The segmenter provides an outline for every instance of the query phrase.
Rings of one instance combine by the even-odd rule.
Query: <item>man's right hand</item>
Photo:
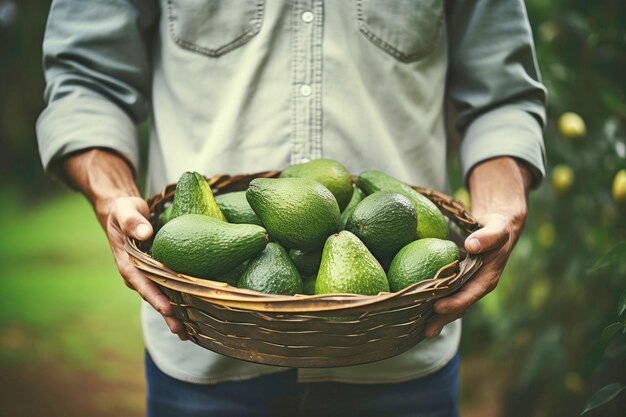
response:
[[[153,233],[152,226],[146,219],[149,214],[148,206],[144,200],[139,197],[120,197],[111,203],[105,221],[100,221],[105,225],[105,229],[117,267],[127,287],[134,290],[157,311],[163,316],[172,333],[176,333],[181,340],[188,339],[183,323],[174,316],[173,309],[166,296],[162,294],[155,284],[147,278],[130,262],[128,254],[124,247],[126,235],[142,241],[150,238]]]
[[[81,191],[92,203],[99,221],[105,231],[118,269],[127,287],[137,291],[139,295],[161,314],[172,332],[182,340],[188,339],[183,323],[174,316],[173,308],[166,297],[162,294],[156,285],[131,263],[124,247],[126,235],[142,241],[148,239],[153,235],[153,229],[147,218],[149,211],[146,202],[141,198],[134,182],[133,173],[128,163],[119,155],[111,151],[100,149],[91,149],[68,156],[64,159],[62,168],[70,184]]]

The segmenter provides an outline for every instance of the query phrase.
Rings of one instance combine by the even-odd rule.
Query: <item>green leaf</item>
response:
[[[580,415],[583,415],[590,411],[602,406],[610,401],[622,392],[626,387],[625,385],[617,383],[613,383],[605,386],[592,395],[591,399],[590,399],[585,408]]]
[[[618,303],[617,309],[618,317],[620,317],[626,309],[626,290],[624,290],[622,294]]]
[[[602,344],[605,348],[614,336],[616,334],[621,330],[626,327],[626,322],[619,322],[611,324],[602,330],[601,339]]]
[[[622,241],[616,245],[607,253],[599,258],[592,267],[587,270],[588,273],[594,272],[599,269],[615,264],[619,262],[623,262],[626,258],[626,241]]]

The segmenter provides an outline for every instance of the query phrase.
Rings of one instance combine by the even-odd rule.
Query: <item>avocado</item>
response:
[[[388,263],[402,247],[417,239],[417,218],[415,208],[407,198],[400,194],[381,191],[369,195],[357,206],[348,220],[345,229],[355,234],[381,263]]]
[[[308,295],[314,295],[315,293],[315,288],[317,275],[315,273],[314,275],[304,276],[302,276],[303,284],[303,294]]]
[[[353,193],[353,187],[351,175],[342,164],[334,160],[328,159],[318,159],[307,162],[293,165],[284,169],[280,175],[280,178],[292,178],[294,177],[311,179],[317,181],[326,187],[335,197],[341,211],[348,205]]]
[[[246,191],[239,191],[222,194],[215,197],[216,202],[219,207],[226,218],[228,222],[238,224],[256,224],[262,226],[262,222],[250,206],[246,198]]]
[[[426,238],[412,242],[400,250],[393,259],[389,268],[388,275],[391,291],[395,292],[420,281],[433,278],[440,268],[460,259],[460,253],[456,244],[452,241],[433,238]]]
[[[321,260],[322,251],[316,252],[304,252],[300,250],[296,249],[289,250],[289,255],[292,261],[300,273],[300,274],[304,276],[309,275],[316,275],[318,271]]]
[[[270,242],[261,253],[250,261],[246,269],[240,278],[237,286],[241,288],[253,290],[269,294],[288,295],[292,295],[303,292],[303,283],[300,275],[296,268],[293,264],[286,250],[278,244]]]
[[[352,293],[366,295],[375,295],[381,292],[389,291],[389,283],[382,267],[362,242],[352,233],[348,231],[342,231],[339,233],[328,237],[322,253],[322,259],[315,287],[315,294],[344,293]]]
[[[257,178],[252,180],[246,193],[247,199],[253,209],[267,229],[271,237],[284,246],[290,249],[299,249],[305,251],[320,251],[327,237],[339,230],[339,208],[333,195],[328,189],[316,181],[304,178]]]
[[[368,195],[378,191],[387,191],[401,194],[408,198],[414,206],[417,214],[417,232],[418,238],[436,238],[445,239],[448,235],[448,227],[446,219],[434,203],[405,183],[398,180],[380,171],[365,171],[358,176],[356,182],[357,186],[363,190]]]
[[[170,205],[162,211],[161,216],[161,224],[163,225],[167,223],[171,219],[172,205]]]
[[[257,225],[239,224],[230,224],[205,215],[188,214],[174,218],[161,228],[155,237],[152,248],[152,254],[154,258],[177,272],[201,278],[217,279],[220,275],[228,273],[240,264],[256,255],[264,249],[268,239],[267,232],[264,228]]]
[[[361,189],[357,187],[355,187],[350,201],[346,208],[343,211],[340,216],[341,228],[344,230],[348,219],[356,207],[365,197],[365,195]]]
[[[237,266],[230,271],[214,278],[215,281],[225,282],[232,286],[237,286],[239,279],[247,267],[249,261],[244,261],[243,263]]]
[[[226,219],[215,201],[213,194],[207,182],[203,176],[196,172],[186,172],[181,175],[177,184],[172,205],[172,210],[169,220],[171,220],[185,214],[199,214],[209,216],[226,222]]]

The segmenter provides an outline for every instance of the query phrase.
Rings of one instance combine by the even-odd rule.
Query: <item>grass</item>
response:
[[[66,193],[51,200],[31,206],[25,202],[13,190],[3,190],[4,199],[0,206],[0,262],[2,274],[0,297],[0,365],[14,367],[31,366],[53,360],[69,371],[87,370],[105,378],[114,378],[125,371],[124,365],[132,361],[141,366],[142,344],[139,320],[139,298],[124,286],[117,272],[104,234],[85,198],[76,193]]]

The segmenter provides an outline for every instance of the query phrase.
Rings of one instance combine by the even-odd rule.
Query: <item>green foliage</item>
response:
[[[139,298],[124,286],[117,272],[104,234],[84,197],[78,194],[65,194],[43,206],[31,207],[10,190],[3,189],[4,200],[0,208],[0,217],[6,220],[0,223],[0,263],[2,267],[2,289],[0,296],[0,367],[40,367],[51,361],[69,371],[91,371],[104,378],[118,378],[126,372],[125,364],[141,361],[142,345],[138,318]],[[120,358],[118,362],[112,363],[110,358]]]
[[[626,303],[623,293],[626,273],[626,207],[612,199],[611,188],[615,174],[626,166],[626,142],[625,138],[626,104],[623,76],[626,72],[626,44],[623,34],[624,3],[620,1],[597,2],[553,0],[531,0],[526,2],[535,38],[539,65],[549,93],[548,122],[545,132],[547,160],[547,175],[541,187],[531,194],[530,213],[524,232],[495,291],[480,302],[465,321],[465,350],[494,358],[494,373],[504,358],[516,357],[509,372],[519,378],[510,382],[505,407],[508,416],[577,415],[593,391],[609,382],[618,382],[611,373],[623,363],[623,322],[616,323],[605,330],[601,341],[601,328],[614,321],[615,305],[621,316]],[[565,137],[559,126],[559,117],[566,112],[573,112],[581,116],[586,126],[586,134],[577,138]],[[551,180],[552,169],[558,165],[570,167],[573,174],[573,183],[569,189],[555,188]]]
[[[624,322],[617,322],[612,324],[608,326],[602,331],[601,339],[602,347],[606,347],[613,338],[620,330],[622,331],[626,329],[626,321]]]
[[[583,415],[604,405],[610,401],[622,392],[626,387],[625,385],[616,383],[612,383],[605,386],[595,393],[587,404],[585,408],[580,415]]]
[[[602,268],[617,264],[622,260],[626,259],[626,240],[614,246],[608,253],[607,253],[598,259],[594,264],[588,271],[590,273],[594,272]],[[624,308],[622,308],[618,315],[620,315]],[[623,307],[624,301],[621,304]],[[622,298],[623,300],[624,294]]]
[[[620,298],[617,309],[617,314],[619,318],[622,314],[623,314],[626,309],[626,290],[624,290]]]
[[[49,1],[22,0],[12,3],[16,6],[10,18],[0,20],[0,110],[0,173],[0,181],[9,179],[28,187],[37,187],[39,191],[44,191],[49,182],[42,175],[39,161],[36,156],[37,146],[35,139],[35,125],[37,118],[43,107],[43,98],[44,80],[41,61],[41,46]]]

